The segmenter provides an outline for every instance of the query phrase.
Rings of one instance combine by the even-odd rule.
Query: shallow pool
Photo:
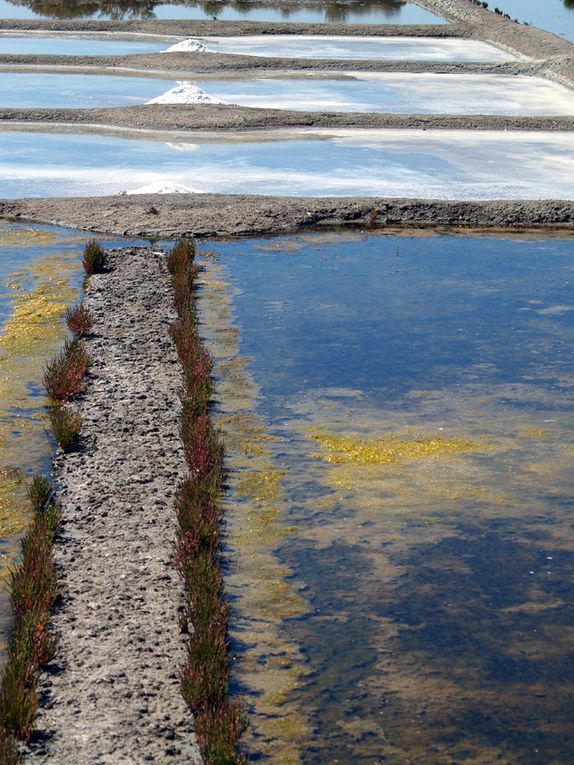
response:
[[[191,38],[169,47],[176,50],[196,46],[197,41],[210,51],[231,54],[287,58],[324,59],[379,60],[494,61],[513,60],[514,56],[492,45],[479,41],[450,38],[446,39],[415,37],[373,37],[269,35],[258,36]]]
[[[168,43],[151,40],[146,40],[144,35],[141,39],[126,39],[110,38],[93,35],[66,35],[50,36],[28,33],[20,35],[0,33],[0,55],[9,54],[85,56],[97,56],[112,55],[116,56],[160,52],[166,49]]]
[[[212,97],[225,103],[249,107],[272,108],[303,111],[453,114],[499,114],[525,116],[574,115],[574,90],[540,78],[503,75],[472,75],[407,73],[356,73],[348,72],[330,76],[295,78],[266,78],[223,80],[203,80],[180,84],[156,100],[165,103],[188,103],[197,97],[195,89],[198,87]]]
[[[179,103],[218,102],[249,107],[335,112],[422,113],[463,114],[554,115],[574,115],[574,91],[543,79],[517,76],[481,75],[362,73],[341,73],[329,76],[308,76],[284,78],[210,79],[187,80],[182,82],[149,78],[72,74],[35,74],[4,72],[0,79],[0,107],[23,108],[97,108],[155,103]]]
[[[172,134],[168,142],[85,135],[3,131],[0,146],[0,198],[77,196],[138,193],[174,186],[195,192],[243,193],[296,196],[354,195],[453,199],[572,199],[574,166],[574,134],[565,132],[460,131],[446,130],[374,130],[342,129],[334,130],[293,130],[288,132],[200,134]]]
[[[574,754],[569,702],[574,684],[572,641],[574,544],[572,521],[574,434],[574,363],[570,349],[574,320],[571,285],[574,269],[573,241],[438,237],[416,238],[331,234],[209,244],[200,300],[204,333],[217,360],[218,420],[226,435],[230,475],[227,536],[236,691],[243,693],[252,713],[247,747],[267,763],[445,765],[463,762],[570,763]]]
[[[173,80],[162,80],[150,78],[73,74],[59,74],[19,72],[3,72],[0,76],[0,106],[15,108],[98,108],[141,105],[173,88],[175,84]]]
[[[448,22],[414,3],[398,0],[331,0],[326,3],[317,0],[293,3],[288,0],[270,1],[247,0],[196,2],[190,0],[170,3],[156,2],[152,0],[117,0],[112,3],[105,0],[16,0],[0,0],[0,18],[54,18],[145,19],[149,18],[168,19],[197,19],[242,20],[269,22],[389,24],[438,24]]]

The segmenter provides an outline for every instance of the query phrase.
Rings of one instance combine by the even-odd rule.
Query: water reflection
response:
[[[235,0],[229,3],[223,0],[167,2],[156,0],[2,0],[0,11],[2,17],[30,18],[35,16],[62,19],[77,18],[144,19],[159,18],[202,19],[305,22],[312,23],[335,23],[339,22],[380,24],[387,23],[447,23],[442,19],[418,5],[400,0],[338,0],[296,2],[263,0]]]
[[[574,455],[573,362],[568,350],[574,319],[570,283],[574,269],[573,242],[451,238],[313,237],[218,244],[207,266],[228,300],[219,324],[210,313],[208,336],[234,337],[227,362],[240,353],[242,374],[251,380],[252,395],[235,399],[228,387],[221,390],[223,425],[229,401],[236,401],[234,413],[258,420],[267,462],[281,472],[281,492],[274,495],[274,538],[259,537],[259,554],[274,561],[276,575],[283,569],[283,592],[299,593],[301,613],[268,612],[268,622],[259,622],[249,603],[257,600],[261,582],[234,570],[232,588],[250,588],[250,598],[235,601],[239,624],[257,623],[246,652],[259,648],[258,673],[242,675],[240,653],[238,678],[251,692],[255,735],[250,743],[273,763],[286,761],[258,719],[269,719],[272,696],[260,710],[258,687],[275,681],[265,670],[266,645],[287,645],[299,662],[297,679],[279,709],[305,714],[290,730],[301,763],[345,763],[570,762],[574,753],[569,706],[574,681],[572,655],[572,459]],[[245,467],[232,447],[231,542],[233,566],[242,566],[242,538],[236,531],[257,509],[251,500],[236,491]]]

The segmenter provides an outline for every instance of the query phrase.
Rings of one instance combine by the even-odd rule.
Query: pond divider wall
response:
[[[90,277],[83,306],[94,324],[83,342],[91,360],[84,390],[75,401],[82,424],[79,442],[66,453],[59,451],[53,466],[62,518],[55,540],[53,565],[58,574],[58,594],[49,630],[56,640],[56,649],[39,681],[36,730],[20,748],[24,762],[56,762],[60,765],[121,761],[202,763],[195,736],[193,720],[180,691],[188,637],[181,631],[187,615],[186,596],[174,561],[175,520],[173,510],[177,487],[187,476],[184,450],[179,433],[181,370],[169,330],[176,317],[172,309],[172,292],[165,254],[138,246],[108,251],[106,271]]]

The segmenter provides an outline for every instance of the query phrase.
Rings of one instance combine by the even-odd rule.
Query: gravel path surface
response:
[[[36,199],[0,201],[0,217],[61,225],[97,232],[158,239],[190,235],[208,237],[222,235],[249,235],[265,233],[281,233],[314,227],[353,226],[365,228],[399,228],[432,229],[439,227],[452,227],[468,229],[486,228],[508,232],[539,228],[561,231],[566,234],[574,232],[574,201],[511,201],[479,202],[361,198],[306,198],[203,194],[197,195],[166,194],[100,197],[77,199]]]
[[[132,248],[113,255],[111,273],[92,277],[85,303],[95,312],[94,336],[87,341],[94,361],[80,406],[84,421],[81,450],[56,460],[55,473],[63,505],[64,525],[56,550],[63,599],[52,621],[60,639],[56,659],[41,687],[41,708],[37,723],[39,733],[25,761],[63,765],[139,765],[144,762],[201,764],[189,712],[179,692],[178,673],[184,659],[184,639],[177,619],[184,602],[181,581],[170,562],[175,529],[173,505],[174,488],[186,469],[178,429],[180,370],[168,330],[171,318],[169,280],[163,256]]]

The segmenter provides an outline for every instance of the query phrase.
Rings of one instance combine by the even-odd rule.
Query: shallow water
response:
[[[377,60],[504,61],[515,59],[512,55],[492,45],[479,41],[451,38],[447,39],[412,37],[388,37],[384,38],[368,37],[313,36],[275,35],[271,37],[268,35],[248,36],[238,37],[209,37],[195,38],[205,45],[210,51],[231,54],[288,58],[319,59]]]
[[[226,435],[231,474],[228,507],[228,563],[237,686],[251,706],[252,726],[246,742],[257,760],[274,763],[430,763],[570,763],[574,754],[570,702],[574,680],[572,654],[574,541],[571,522],[574,439],[571,281],[574,274],[573,241],[319,235],[211,244],[201,297],[203,329],[217,361],[219,422]]]
[[[399,0],[377,0],[377,2],[362,0],[319,2],[259,2],[251,0],[196,2],[162,3],[151,0],[116,0],[112,3],[105,0],[63,0],[0,0],[0,18],[67,18],[130,19],[150,18],[167,19],[217,19],[226,21],[241,20],[269,22],[326,23],[403,24],[441,24],[447,21],[413,3],[406,3]]]
[[[243,193],[297,196],[352,195],[454,199],[571,199],[574,168],[574,135],[566,132],[542,132],[423,130],[368,130],[340,129],[259,133],[194,134],[194,142],[175,134],[170,143],[97,136],[35,132],[3,132],[0,147],[0,198],[82,196],[135,192],[174,185],[198,192]]]
[[[150,78],[92,75],[34,73],[33,77],[28,73],[5,73],[0,76],[0,106],[14,108],[103,108],[108,107],[141,105],[172,88],[176,83],[172,80],[161,80]]]
[[[516,19],[520,22],[530,24],[546,30],[574,42],[574,2],[570,0],[549,0],[549,2],[542,3],[537,0],[497,0],[488,5],[493,10],[496,6],[504,13],[510,15],[512,19]]]
[[[213,80],[193,81],[193,84],[224,103],[249,107],[274,108],[299,111],[452,114],[500,114],[521,116],[574,115],[574,90],[539,78],[494,75],[402,74],[389,73],[379,74],[344,73],[338,79],[320,78],[291,79]]]
[[[3,653],[10,616],[7,593],[3,585],[11,564],[18,554],[20,536],[29,519],[25,488],[33,473],[47,471],[54,448],[53,440],[47,434],[46,398],[42,383],[44,365],[59,348],[65,335],[64,315],[67,306],[78,302],[83,276],[80,260],[81,249],[89,237],[84,233],[52,227],[10,223],[0,219],[0,638],[0,659]]]
[[[0,79],[0,106],[15,108],[99,108],[142,104],[160,97],[172,102],[195,103],[198,88],[217,101],[241,106],[305,111],[346,112],[543,115],[574,115],[574,91],[563,86],[538,78],[490,75],[414,74],[381,74],[341,73],[335,77],[315,77],[234,79],[226,80],[214,79],[183,81],[92,75],[35,74],[32,80],[28,73],[4,73]]]
[[[37,34],[32,36],[29,33],[25,35],[10,35],[0,34],[0,54],[57,55],[82,56],[124,55],[160,52],[166,49],[167,43],[153,41],[103,38],[94,36],[78,36],[74,35],[46,36]],[[2,73],[2,80],[8,75]]]

